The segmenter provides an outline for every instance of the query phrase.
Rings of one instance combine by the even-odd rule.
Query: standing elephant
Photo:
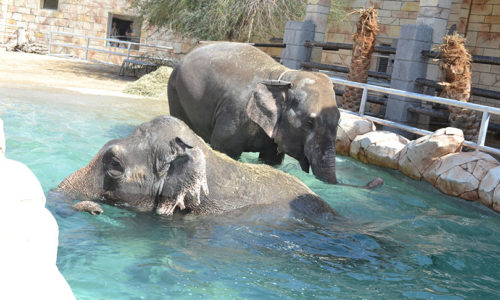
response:
[[[222,42],[200,47],[189,53],[174,70],[168,82],[168,93],[170,113],[184,121],[199,135],[215,149],[225,153],[234,158],[238,158],[242,152],[260,152],[259,158],[267,164],[281,164],[286,153],[298,160],[302,169],[306,172],[311,168],[314,175],[321,180],[330,183],[337,183],[335,171],[335,139],[340,115],[336,103],[332,81],[323,73],[292,70],[280,64],[268,55],[251,45],[239,43]]]
[[[254,205],[270,205],[312,216],[334,217],[336,213],[330,206],[295,177],[265,165],[256,165],[238,162],[221,153],[213,150],[183,122],[170,116],[162,116],[141,125],[128,137],[110,141],[101,149],[88,165],[70,175],[61,182],[56,190],[69,198],[87,201],[73,207],[95,214],[102,213],[101,208],[87,200],[97,200],[112,204],[128,206],[141,211],[155,211],[159,214],[170,215],[177,211],[195,214],[218,214],[237,209]]]

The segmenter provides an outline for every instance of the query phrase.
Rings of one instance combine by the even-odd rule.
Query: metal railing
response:
[[[104,38],[84,35],[72,33],[52,31],[51,30],[49,38],[48,55],[56,56],[60,56],[62,55],[52,53],[52,46],[58,46],[76,49],[81,49],[85,50],[85,60],[89,60],[89,51],[111,54],[111,55],[126,56],[126,59],[130,59],[130,57],[139,57],[131,54],[131,50],[132,45],[136,45],[139,47],[146,47],[170,51],[174,48],[170,47],[162,46],[146,44],[110,38]],[[54,43],[54,35],[59,35],[72,36],[86,39],[86,46],[79,46],[74,44],[66,43]],[[114,47],[109,45],[109,43],[126,44],[127,53],[108,50],[107,48]],[[105,41],[105,49],[92,47],[90,46],[91,40],[98,40]],[[108,64],[110,63],[98,61],[91,61],[99,63]]]
[[[482,112],[482,118],[477,141],[476,142],[468,141],[464,141],[464,145],[476,149],[495,154],[500,156],[500,149],[487,146],[485,146],[485,140],[490,118],[490,114],[500,115],[500,108],[493,107],[443,98],[405,91],[356,82],[348,81],[340,78],[330,77],[333,83],[363,89],[359,112],[355,113],[341,109],[344,112],[362,116],[367,119],[379,124],[399,129],[419,135],[428,135],[433,133],[427,130],[422,129],[366,115],[364,113],[369,90],[393,95],[416,99],[423,101],[459,107],[476,111]]]

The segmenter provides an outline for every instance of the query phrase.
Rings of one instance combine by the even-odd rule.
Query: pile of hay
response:
[[[167,84],[170,76],[173,70],[173,68],[165,66],[161,66],[155,71],[150,73],[143,76],[137,80],[128,84],[127,85],[123,92],[126,93],[156,98],[167,99]]]

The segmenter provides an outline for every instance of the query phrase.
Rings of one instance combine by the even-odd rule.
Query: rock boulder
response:
[[[349,155],[350,150],[350,146],[352,142],[357,136],[376,130],[374,123],[372,121],[347,113],[341,112],[340,120],[338,126],[336,140],[336,148],[337,154],[345,155]]]
[[[399,155],[402,149],[409,143],[408,139],[394,133],[386,131],[373,131],[356,137],[351,143],[350,152],[350,156],[358,160],[380,166],[396,169],[398,168]]]
[[[480,201],[485,205],[493,208],[495,211],[500,212],[500,166],[498,166],[488,170],[488,171],[482,180],[478,189]]]
[[[446,155],[436,160],[433,164],[423,175],[426,181],[432,184],[441,191],[446,194],[457,196],[468,200],[475,201],[479,200],[479,196],[478,189],[481,182],[490,169],[497,167],[499,164],[497,160],[488,154],[481,152],[461,152]]]
[[[463,132],[459,129],[449,127],[447,128],[442,128],[431,134],[412,141],[402,150],[399,162],[399,168],[403,173],[412,178],[420,181],[427,170],[436,160],[445,155],[461,151],[464,140]]]

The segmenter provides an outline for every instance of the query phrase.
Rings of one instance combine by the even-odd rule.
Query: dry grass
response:
[[[137,80],[128,84],[122,92],[126,93],[162,99],[167,99],[167,87],[168,81],[173,70],[172,67],[162,66],[155,71],[150,73],[143,76]]]

